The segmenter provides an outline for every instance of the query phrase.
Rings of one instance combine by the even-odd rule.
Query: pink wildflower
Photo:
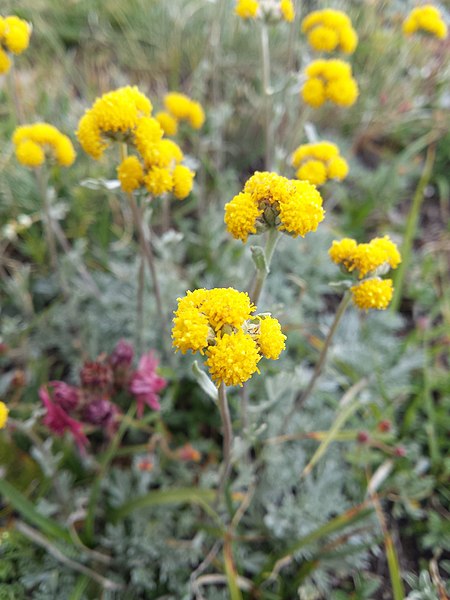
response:
[[[158,365],[158,361],[151,351],[140,358],[138,368],[132,376],[130,384],[130,392],[136,397],[137,403],[137,413],[138,417],[142,417],[144,410],[144,405],[146,404],[153,410],[160,410],[158,394],[166,385],[166,380],[156,374],[156,369]]]
[[[69,412],[77,408],[79,401],[79,393],[78,389],[65,383],[61,381],[51,381],[47,384],[53,391],[53,399],[64,411]]]
[[[47,413],[44,418],[44,424],[56,434],[62,437],[67,429],[72,434],[79,449],[82,451],[89,442],[87,438],[83,432],[81,423],[73,419],[64,411],[62,407],[54,403],[51,398],[45,385],[39,389],[39,396],[44,405],[47,410]]]

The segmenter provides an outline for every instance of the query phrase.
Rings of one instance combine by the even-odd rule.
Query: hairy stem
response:
[[[227,398],[226,387],[223,383],[219,386],[218,395],[218,403],[223,429],[223,459],[218,489],[218,499],[222,496],[228,481],[229,476],[231,469],[231,453],[233,438],[233,434],[231,420]]]
[[[268,231],[268,234],[264,251],[265,257],[265,266],[258,268],[250,296],[252,302],[256,305],[258,302],[267,276],[270,271],[270,266],[276,245],[279,238],[279,233],[277,229],[273,228]]]

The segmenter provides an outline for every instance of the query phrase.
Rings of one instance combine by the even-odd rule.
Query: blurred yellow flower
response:
[[[176,118],[172,116],[169,112],[165,111],[160,111],[154,116],[159,123],[165,134],[169,136],[173,136],[177,134],[178,128],[178,123]]]
[[[306,73],[307,79],[304,84],[302,89],[301,94],[305,102],[315,108],[322,106],[326,100],[333,102],[338,105],[347,107],[353,105],[357,98],[359,93],[357,84],[352,75],[351,66],[343,61],[336,59],[331,59],[327,60],[317,60],[312,62],[306,69]]]
[[[175,197],[180,200],[185,199],[190,193],[192,189],[195,173],[193,172],[187,167],[183,165],[177,165],[174,169],[172,174],[173,178],[173,189]]]
[[[341,264],[350,272],[357,271],[360,279],[372,274],[378,269],[383,268],[388,268],[396,269],[401,262],[401,257],[399,252],[395,243],[390,240],[389,235],[382,238],[374,238],[368,243],[357,244],[355,240],[347,238],[340,241],[334,241],[329,251],[330,258],[337,264]]]
[[[144,176],[144,171],[138,157],[134,156],[129,156],[123,160],[117,169],[118,177],[122,188],[125,192],[130,193],[139,188],[143,184]]]
[[[309,44],[314,50],[326,52],[332,52],[338,49],[346,53],[353,53],[357,46],[358,38],[350,19],[344,12],[332,9],[325,9],[311,12],[302,20],[302,31],[307,34]]]
[[[298,147],[294,152],[292,158],[292,164],[297,170],[296,175],[298,179],[306,180],[315,185],[322,185],[329,179],[343,180],[348,175],[348,165],[344,158],[340,157],[339,152],[339,148],[331,142],[323,141],[323,142],[303,144]]]
[[[259,4],[257,0],[238,0],[235,9],[236,16],[237,15],[243,19],[247,19],[254,18],[258,15],[259,8]]]
[[[5,404],[4,402],[0,401],[0,429],[3,429],[5,426],[8,418],[9,410]]]
[[[12,15],[13,16],[0,17],[0,49],[2,46],[4,51],[8,51],[17,55],[22,53],[28,48],[30,37],[32,30],[31,25],[26,21],[16,16]],[[7,62],[3,57],[3,71],[0,66],[0,72],[6,72],[9,68],[4,69]]]
[[[16,156],[19,162],[24,165],[33,168],[41,166],[44,162],[46,157],[57,162],[59,165],[67,167],[73,164],[76,154],[71,141],[67,136],[63,134],[55,127],[46,123],[37,123],[30,125],[23,125],[16,128],[13,134],[12,140],[15,146]]]
[[[422,31],[430,34],[440,39],[446,39],[448,30],[447,27],[438,8],[432,5],[423,5],[413,9],[406,19],[403,24],[403,31],[405,35],[409,36],[418,31]]]
[[[203,126],[205,119],[205,115],[202,107],[200,103],[193,100],[184,94],[176,92],[171,92],[165,95],[164,102],[165,106],[169,114],[178,121],[187,121],[195,129],[199,129]]]

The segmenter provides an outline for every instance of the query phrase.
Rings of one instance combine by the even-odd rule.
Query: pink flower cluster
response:
[[[85,361],[80,373],[80,387],[71,386],[62,381],[51,381],[39,389],[39,396],[46,410],[43,423],[57,435],[62,436],[68,431],[73,437],[79,449],[84,450],[89,442],[85,432],[100,430],[110,437],[117,428],[117,417],[122,411],[124,402],[129,404],[133,396],[137,404],[137,416],[142,417],[146,404],[153,410],[160,410],[159,393],[166,387],[166,380],[157,374],[158,361],[152,352],[142,355],[136,370],[132,368],[134,353],[133,346],[121,339],[109,356],[103,355],[93,361]]]

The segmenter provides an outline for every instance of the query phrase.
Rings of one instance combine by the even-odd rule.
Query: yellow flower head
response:
[[[290,186],[291,190],[290,194],[286,195],[282,202],[279,203],[279,217],[281,222],[278,228],[281,231],[285,231],[293,237],[299,236],[304,237],[307,233],[315,231],[320,223],[324,218],[325,212],[322,206],[322,197],[315,187],[306,181],[292,181]]]
[[[359,94],[359,90],[356,82],[352,76],[351,66],[343,61],[336,59],[318,60],[314,61],[307,67],[306,72],[307,78],[302,88],[301,95],[306,103],[315,108],[322,106],[326,100],[333,102],[338,105],[347,107],[352,105],[356,100]]]
[[[205,115],[201,104],[193,100],[184,94],[176,92],[170,92],[165,96],[164,101],[165,106],[169,114],[178,121],[187,121],[193,128],[197,129],[201,128],[205,120]]]
[[[257,335],[257,341],[261,352],[267,359],[277,360],[282,352],[285,348],[285,343],[286,337],[282,332],[280,324],[277,319],[270,316],[266,316],[260,320],[259,331]]]
[[[345,238],[339,241],[335,240],[333,241],[328,253],[332,261],[337,264],[342,264],[347,270],[351,271],[354,267],[354,256],[357,246],[357,242],[353,239],[349,238]]]
[[[178,123],[176,118],[172,116],[169,112],[165,111],[160,111],[154,116],[160,125],[166,135],[173,136],[177,134],[178,128]]]
[[[280,9],[283,17],[285,21],[289,22],[293,21],[295,17],[295,13],[294,6],[292,2],[292,0],[281,0],[280,5]]]
[[[332,52],[338,49],[346,53],[353,53],[356,48],[358,39],[357,35],[352,26],[350,18],[346,14],[341,11],[330,9],[325,9],[312,12],[305,17],[302,22],[302,31],[307,34],[308,42],[315,51]]]
[[[137,149],[146,162],[150,163],[155,162],[151,160],[153,150],[162,139],[164,134],[162,127],[157,120],[151,117],[143,117],[137,120],[135,129],[134,129],[132,138]]]
[[[390,239],[388,235],[383,238],[374,238],[368,243],[357,244],[355,240],[347,238],[340,241],[334,241],[329,251],[330,258],[337,264],[341,264],[350,272],[357,271],[360,279],[372,274],[379,269],[397,268],[401,261],[401,257],[396,245]]]
[[[323,142],[304,144],[299,146],[294,152],[292,158],[292,165],[298,169],[296,175],[298,179],[306,180],[315,185],[322,185],[329,179],[343,180],[348,175],[348,166],[345,160],[339,156],[339,148],[331,142],[323,141]]]
[[[438,8],[432,5],[425,5],[414,8],[403,23],[403,31],[405,35],[409,36],[418,31],[422,31],[432,35],[440,39],[445,39],[447,36],[447,26],[442,17]]]
[[[73,164],[76,156],[71,140],[63,134],[55,127],[46,123],[38,123],[31,125],[25,125],[17,127],[13,134],[12,140],[15,146],[16,156],[19,162],[24,165],[33,168],[39,167],[44,163],[46,156],[55,161],[60,165],[68,167]]]
[[[155,166],[152,166],[146,173],[144,177],[144,183],[146,188],[151,195],[156,197],[172,191],[174,183],[172,174],[169,169]]]
[[[192,189],[195,173],[193,172],[187,167],[183,165],[177,165],[174,169],[172,174],[173,176],[173,189],[175,197],[180,200],[185,199],[190,193]]]
[[[207,363],[211,376],[217,385],[241,385],[251,377],[255,372],[259,372],[257,366],[263,356],[276,361],[284,347],[285,337],[277,320],[267,315],[251,316],[256,307],[252,305],[247,294],[230,288],[216,288],[211,290],[201,289],[186,293],[185,297],[178,299],[178,307],[174,314],[172,336],[173,346],[184,353],[188,350],[207,355]]]
[[[14,54],[20,54],[28,48],[32,29],[30,24],[16,16],[9,16],[2,18],[1,16],[0,31],[0,45],[4,45],[5,49]]]
[[[125,192],[130,193],[142,186],[144,179],[144,173],[143,168],[137,156],[129,156],[123,160],[117,169],[118,177],[122,188]]]
[[[295,12],[292,0],[237,0],[235,11],[236,14],[243,19],[252,19],[261,18],[270,23],[274,23],[283,20],[291,23],[295,17]]]
[[[79,141],[85,152],[96,159],[100,158],[111,141],[130,141],[142,117],[149,117],[152,110],[152,105],[149,99],[135,87],[127,86],[107,93],[96,100],[91,108],[86,111],[79,124],[77,135]]]
[[[376,277],[374,278],[367,279],[351,287],[352,298],[355,305],[362,310],[376,309],[383,310],[387,308],[393,296],[393,283],[391,279],[382,280],[381,278]]]
[[[225,216],[224,220],[228,230],[234,238],[242,240],[244,243],[247,241],[248,235],[256,233],[256,220],[261,216],[263,209],[258,206],[258,202],[255,201],[250,193],[242,192],[225,205]]]
[[[0,47],[0,74],[3,74],[8,72],[11,66],[11,61],[8,56],[6,52]]]
[[[236,333],[226,334],[219,338],[215,346],[210,346],[207,351],[208,358],[205,364],[208,366],[212,378],[217,385],[224,384],[228,386],[238,385],[242,386],[255,372],[259,372],[258,363],[261,359],[256,342],[247,334],[241,330]]]
[[[5,404],[4,402],[0,401],[0,429],[3,429],[5,426],[8,418],[9,410]]]
[[[295,237],[299,235],[303,236],[310,231],[315,231],[318,225],[324,219],[324,211],[322,207],[322,199],[315,187],[306,181],[301,182],[288,179],[272,172],[256,172],[245,184],[244,191],[233,198],[225,207],[225,221],[228,231],[236,238],[245,242],[249,234],[261,232],[270,227],[276,227],[281,231],[285,231]]]
[[[235,14],[239,16],[240,18],[245,19],[249,19],[258,17],[259,7],[259,2],[256,0],[238,0],[235,9]]]

